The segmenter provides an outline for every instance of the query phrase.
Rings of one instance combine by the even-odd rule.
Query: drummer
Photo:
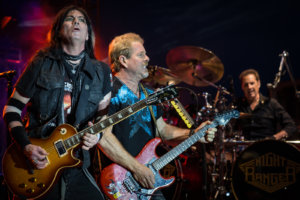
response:
[[[261,84],[259,74],[256,70],[252,69],[247,69],[242,72],[239,77],[241,83],[241,87],[244,93],[244,97],[238,101],[237,106],[238,110],[242,113],[247,114],[238,119],[236,124],[238,128],[242,131],[244,138],[250,140],[256,140],[268,138],[279,140],[284,139],[289,137],[296,132],[297,128],[296,129],[295,123],[290,116],[285,110],[279,103],[276,99],[263,96],[260,92]]]

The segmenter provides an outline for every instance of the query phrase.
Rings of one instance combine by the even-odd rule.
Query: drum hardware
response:
[[[199,124],[204,121],[213,119],[214,115],[215,117],[216,112],[211,104],[210,105],[208,98],[212,95],[208,94],[210,93],[204,92],[199,96],[203,97],[204,101],[204,105],[197,113],[196,118],[195,120],[197,124]]]
[[[215,147],[215,165],[213,175],[215,176],[213,181],[214,185],[213,187],[214,189],[213,193],[214,191],[213,199],[215,200],[220,199],[224,199],[224,198],[229,192],[228,183],[230,179],[229,176],[230,172],[230,169],[228,169],[228,160],[227,162],[225,153],[226,149],[223,140],[224,142],[225,136],[225,127],[223,127],[218,129],[218,137],[216,137],[216,140],[214,145]]]
[[[300,144],[300,140],[287,140],[284,142],[291,144],[296,144],[294,145],[299,146]]]
[[[229,108],[226,104],[227,102],[227,100],[224,96],[224,95],[228,95],[232,97],[233,95],[229,92],[226,89],[226,88],[220,85],[218,86],[214,84],[214,83],[204,79],[205,78],[198,77],[196,73],[193,73],[193,77],[194,77],[200,81],[207,83],[210,86],[212,86],[217,89],[217,91],[213,106],[212,108],[214,108],[216,112],[222,112],[233,108]]]
[[[204,92],[203,91],[202,96],[204,99],[205,104],[204,102],[205,106],[205,108],[207,108],[211,109],[212,107],[208,100],[208,97],[210,94],[206,92]]]

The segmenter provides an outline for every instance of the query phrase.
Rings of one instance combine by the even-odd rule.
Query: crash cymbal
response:
[[[200,47],[190,46],[181,46],[170,50],[167,55],[166,60],[167,65],[171,70],[171,72],[178,76],[182,81],[188,84],[196,86],[208,86],[210,82],[214,83],[220,80],[224,73],[224,67],[222,63],[219,58],[210,51]]]
[[[151,84],[152,85],[166,85],[173,84],[175,85],[181,82],[181,81],[176,75],[172,73],[170,69],[162,68],[164,67],[154,66],[148,66],[149,76],[142,81],[147,82]]]

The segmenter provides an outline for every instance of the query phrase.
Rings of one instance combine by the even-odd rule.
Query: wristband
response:
[[[13,128],[12,127],[10,131],[11,135],[16,142],[22,147],[23,150],[25,146],[29,144],[31,144],[31,143],[27,135],[27,132],[26,132],[24,127],[22,126],[17,126]]]
[[[194,129],[190,129],[189,136],[189,137],[194,134]]]
[[[7,112],[6,114],[5,112],[4,119],[4,120],[7,126],[11,123],[10,122],[14,121],[18,121],[22,123],[22,120],[20,114],[19,114],[15,112]]]

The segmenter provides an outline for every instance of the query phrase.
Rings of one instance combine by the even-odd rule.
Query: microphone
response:
[[[0,78],[9,78],[13,77],[16,73],[16,70],[9,70],[11,71],[1,72],[0,74]]]
[[[153,70],[152,71],[157,69],[158,66],[154,65],[156,66],[150,65],[149,64],[146,68],[149,70]]]

